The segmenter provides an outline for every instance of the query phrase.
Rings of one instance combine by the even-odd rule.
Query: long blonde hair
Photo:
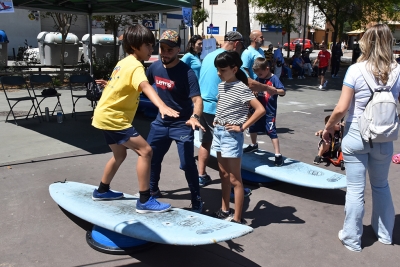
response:
[[[362,54],[358,59],[357,62],[361,62],[366,61],[367,69],[372,73],[378,83],[380,80],[385,86],[388,81],[390,74],[393,68],[393,63],[396,63],[393,53],[392,44],[393,46],[393,36],[389,27],[385,24],[376,24],[367,30],[362,37],[359,42],[360,49]]]

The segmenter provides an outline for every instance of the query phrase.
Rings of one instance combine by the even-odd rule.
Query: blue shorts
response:
[[[107,145],[116,144],[120,145],[126,142],[132,137],[136,137],[140,135],[132,125],[131,127],[126,129],[114,131],[115,130],[103,130],[103,132]]]
[[[261,132],[265,133],[272,139],[274,139],[278,138],[276,128],[276,123],[275,125],[276,118],[274,114],[268,114],[259,119],[257,122],[249,127],[249,133],[257,133]]]
[[[214,134],[211,148],[215,150],[216,152],[220,152],[223,158],[241,158],[243,154],[244,137],[242,132],[230,132],[226,131],[224,126],[216,125],[214,128]]]

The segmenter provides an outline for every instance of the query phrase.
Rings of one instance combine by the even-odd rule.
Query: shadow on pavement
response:
[[[146,250],[131,254],[129,256],[140,261],[140,263],[126,264],[113,266],[166,266],[188,266],[189,261],[191,266],[212,266],[216,263],[220,266],[247,266],[252,267],[261,266],[240,255],[241,252],[244,252],[243,245],[232,240],[226,242],[229,248],[226,248],[218,244],[199,246],[178,246],[159,244]],[[72,214],[60,207],[60,208],[65,215],[78,226],[86,231],[91,230],[93,225]],[[92,263],[78,266],[91,266],[103,263],[105,262],[94,262]],[[125,256],[120,256],[125,258]]]
[[[102,132],[91,125],[91,116],[92,112],[80,112],[76,120],[67,113],[67,118],[61,124],[57,124],[55,116],[52,116],[50,122],[43,122],[39,123],[37,120],[29,119],[27,120],[23,119],[17,120],[19,126],[36,132],[38,133],[86,151],[92,154],[97,154],[110,152],[110,149],[104,139]],[[134,120],[133,125],[144,138],[147,137],[152,119],[148,119],[143,114],[138,113]],[[8,123],[13,123],[13,121],[9,121]]]

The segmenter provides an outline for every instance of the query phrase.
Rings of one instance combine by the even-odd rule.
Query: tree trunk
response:
[[[249,7],[249,1],[247,0],[236,0],[237,8],[237,31],[239,32],[243,35],[245,46],[246,48],[250,43],[249,37],[250,33],[250,28]]]

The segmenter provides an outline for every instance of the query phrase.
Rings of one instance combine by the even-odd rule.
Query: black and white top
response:
[[[243,82],[239,81],[229,83],[225,82],[221,82],[218,86],[218,100],[217,109],[214,121],[221,125],[229,124],[236,125],[240,125],[244,123],[247,119],[248,115],[249,102],[255,97],[249,88]]]

